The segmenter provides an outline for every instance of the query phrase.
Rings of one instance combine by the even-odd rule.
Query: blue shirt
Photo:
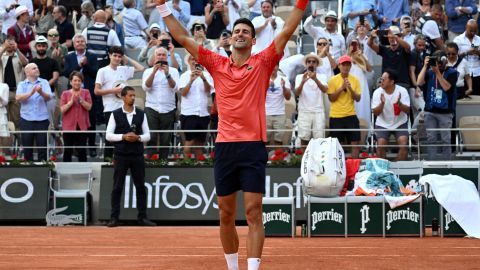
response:
[[[349,13],[373,9],[376,9],[376,0],[347,0],[344,2],[343,13],[343,19],[347,20],[348,22],[348,28],[355,29],[355,25],[359,19],[359,16],[356,17],[352,19],[348,18]],[[369,14],[365,16],[365,18],[369,23],[371,27],[374,27],[375,25],[371,14]]]
[[[478,10],[477,9],[477,5],[471,0],[465,0],[461,1],[457,0],[445,0],[445,7],[446,13],[448,17],[448,30],[457,33],[463,33],[466,29],[466,24],[468,20],[472,18],[472,14],[476,14]],[[460,13],[455,10],[456,7],[466,7],[470,8],[470,14]]]
[[[174,9],[173,5],[171,0],[166,3],[170,9],[172,13],[173,16],[182,23],[186,29],[190,20],[191,12],[190,5],[187,1],[180,0],[179,5],[181,11],[180,12]],[[168,33],[168,30],[164,22],[163,18],[160,17],[158,23],[162,31],[167,31]]]
[[[386,29],[392,25],[392,20],[396,18],[400,19],[402,16],[406,16],[410,14],[408,0],[379,0],[378,5],[378,19],[382,22],[381,29]],[[383,18],[386,17],[388,22],[383,23]],[[398,22],[396,25],[398,26]]]
[[[48,119],[49,115],[47,109],[47,102],[39,93],[35,93],[30,97],[21,103],[20,113],[20,117],[28,121],[43,121]],[[17,95],[22,94],[30,93],[35,85],[41,85],[43,92],[49,94],[52,98],[52,92],[48,81],[44,79],[38,78],[35,82],[31,82],[27,79],[19,83],[17,87],[16,93]]]
[[[123,0],[107,0],[106,3],[108,5],[112,5],[115,13],[124,9],[124,7]],[[135,8],[140,11],[144,10],[143,9],[143,1],[141,0],[137,0],[136,2],[136,6]]]

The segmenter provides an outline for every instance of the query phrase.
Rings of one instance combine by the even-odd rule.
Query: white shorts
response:
[[[283,140],[284,135],[285,131],[275,131],[278,130],[284,130],[285,128],[285,119],[286,121],[285,115],[276,115],[268,116],[267,114],[266,118],[267,126],[267,130],[276,130],[267,133],[267,137],[270,142],[272,135],[275,142],[282,142]]]
[[[299,111],[297,120],[298,124],[298,135],[302,141],[308,141],[312,138],[325,138],[325,116],[323,112],[305,112]]]

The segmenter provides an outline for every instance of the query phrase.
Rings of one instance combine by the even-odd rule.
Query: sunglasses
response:
[[[306,63],[317,63],[317,61],[315,60],[307,60]]]
[[[317,43],[317,46],[325,46],[329,43]]]
[[[454,56],[458,54],[456,53],[448,53],[445,55],[450,56]]]
[[[57,37],[60,35],[58,34],[48,34],[49,37]]]

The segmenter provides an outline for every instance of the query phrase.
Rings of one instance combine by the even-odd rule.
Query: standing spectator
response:
[[[274,39],[282,30],[285,23],[282,18],[274,16],[273,11],[273,2],[270,0],[264,0],[261,5],[262,11],[262,15],[254,18],[252,22],[255,27],[256,37],[256,42],[253,47],[252,53],[256,53],[261,51],[269,46]],[[287,57],[289,56],[288,48],[285,48],[284,56]]]
[[[38,161],[43,161],[47,160],[47,132],[49,125],[49,114],[47,108],[47,103],[53,95],[51,91],[48,81],[39,77],[40,71],[35,63],[31,63],[25,66],[25,70],[26,80],[19,83],[16,92],[16,100],[21,104],[20,111],[20,129],[23,131],[33,131],[36,133],[23,133],[21,136],[21,141],[24,148],[24,158],[28,161],[33,161],[33,146],[38,147]],[[37,131],[46,131],[44,132],[35,132]]]
[[[480,43],[480,38],[477,34],[478,28],[477,22],[472,19],[467,22],[466,31],[462,34],[456,37],[453,41],[458,45],[459,49],[460,56],[465,57],[472,81],[472,88],[473,90],[472,95],[480,95],[480,49],[479,51]]]
[[[424,61],[426,56],[427,56],[425,51],[426,47],[426,38],[420,34],[415,37],[414,43],[415,49],[411,53],[409,57],[409,75],[411,83],[411,87],[409,90],[411,101],[410,103],[412,108],[413,118],[416,118],[419,113],[424,110],[425,105],[425,101],[424,101],[421,87],[418,85],[417,80],[419,74],[423,67]]]
[[[190,33],[194,40],[200,45],[201,45],[205,48],[211,50],[213,50],[214,44],[213,46],[212,40],[207,39],[205,33],[206,35],[206,28],[205,24],[199,22],[195,22],[192,26],[190,30]]]
[[[17,7],[22,6],[26,7],[28,9],[29,17],[34,15],[33,9],[32,0],[2,0],[0,3],[0,20],[3,20],[2,29],[2,34],[4,39],[7,35],[7,32],[9,28],[15,24],[17,20],[16,9]]]
[[[8,113],[8,119],[15,124],[16,129],[20,128],[19,127],[20,113],[20,104],[16,100],[16,93],[17,85],[25,79],[25,74],[23,68],[28,64],[28,60],[18,49],[14,37],[10,36],[4,41],[3,46],[0,50],[1,68],[0,69],[3,73],[3,78],[1,82],[6,83],[9,87],[9,102],[7,107]]]
[[[190,21],[190,16],[191,12],[189,3],[183,0],[170,0],[166,2],[171,11],[173,15],[177,20],[181,22],[184,27],[187,28]],[[157,23],[160,25],[162,31],[169,32],[166,26],[157,9],[155,9],[152,13],[148,24]],[[176,42],[173,43],[177,48],[179,44],[175,44]]]
[[[376,8],[377,8],[375,0],[365,0],[361,1],[349,0],[345,0],[343,8],[343,19],[347,21],[347,25],[350,30],[355,29],[356,24],[362,17],[365,21],[366,19],[370,25],[376,25],[378,19],[377,14]]]
[[[402,16],[406,16],[410,14],[409,1],[407,0],[378,0],[378,18],[380,22],[380,28],[383,30],[388,28],[393,25],[399,26],[400,19]]]
[[[107,66],[99,69],[96,78],[94,91],[95,95],[102,96],[104,112],[104,118],[108,121],[113,111],[121,107],[123,102],[118,95],[122,90],[122,84],[125,84],[127,80],[133,78],[135,72],[139,72],[144,70],[144,67],[137,62],[125,56],[122,48],[118,46],[114,46],[110,48],[109,53],[110,64]],[[111,148],[112,144],[107,140],[105,146],[107,147],[104,152],[104,159],[108,160],[112,158],[113,151]],[[133,67],[128,65],[128,63],[133,64]],[[123,61],[124,66],[120,66]]]
[[[135,49],[140,49],[147,45],[145,40],[142,35],[143,33],[147,36],[150,36],[147,32],[148,25],[143,15],[139,10],[135,9],[136,0],[124,0],[125,7],[122,12],[123,24],[125,32],[125,44],[126,48]]]
[[[167,58],[167,49],[160,47],[155,50],[155,57],[154,66],[148,69],[143,73],[142,86],[146,93],[146,98],[145,111],[149,125],[152,130],[173,130],[175,118],[176,106],[176,101],[175,96],[178,91],[178,87],[177,83],[179,79],[179,75],[178,70],[168,65]],[[159,134],[153,131],[148,146],[147,152],[150,156],[158,151],[160,159],[167,159],[169,150],[168,148],[172,133],[168,132],[163,132]],[[159,150],[154,147],[159,146],[163,146]]]
[[[251,20],[252,20],[256,17],[261,15],[262,11],[261,8],[261,4],[262,0],[247,0],[248,5],[250,9],[249,18]]]
[[[324,95],[328,90],[327,83],[327,79],[325,75],[317,72],[321,59],[315,54],[311,53],[304,57],[303,63],[306,69],[304,73],[296,76],[295,83],[296,87],[295,94],[298,98],[298,136],[300,136],[302,148],[305,148],[311,138],[321,138],[325,137],[325,119],[326,109]]]
[[[178,87],[182,96],[180,115],[181,126],[182,130],[207,130],[210,120],[208,109],[208,100],[213,89],[213,79],[195,59],[189,53],[186,57],[186,64],[190,68],[180,76]],[[202,148],[205,144],[207,132],[185,132],[184,158],[188,158],[192,151],[190,148],[193,146],[193,150],[197,159],[204,153]]]
[[[91,27],[94,23],[94,19],[93,15],[95,11],[95,8],[92,2],[88,1],[86,1],[81,4],[81,11],[82,15],[76,25],[76,27],[78,31],[82,31],[87,28]]]
[[[205,22],[207,26],[206,37],[208,39],[218,39],[222,31],[226,29],[227,25],[229,25],[229,9],[227,5],[224,5],[222,0],[213,0],[213,2],[208,4],[205,8]]]
[[[9,102],[9,87],[7,84],[3,83],[0,80],[0,156],[4,155],[4,154],[10,145],[10,134],[8,125],[7,110],[7,106]]]
[[[60,74],[60,69],[58,63],[53,59],[47,56],[48,41],[45,37],[41,36],[37,36],[35,40],[35,48],[37,56],[30,60],[30,63],[35,63],[40,71],[40,77],[48,81],[52,92],[55,92],[56,84]]]
[[[59,32],[59,42],[66,47],[67,47],[68,51],[73,50],[73,46],[72,39],[75,33],[74,31],[74,27],[72,23],[68,21],[67,16],[67,11],[65,7],[63,6],[55,6],[55,7],[52,14],[55,20],[56,27],[58,32]]]
[[[64,61],[65,57],[68,53],[68,49],[65,46],[60,44],[59,39],[59,35],[58,31],[54,28],[48,30],[47,37],[50,46],[47,50],[47,56],[53,59],[58,63],[59,69],[60,74],[62,74],[64,66]],[[60,88],[60,90],[64,90],[66,88]]]
[[[432,0],[420,0],[418,5],[417,6],[413,5],[412,7],[411,16],[414,24],[412,25],[416,25],[417,21],[422,17],[426,15],[426,14],[430,12],[430,8],[432,7]]]
[[[330,132],[330,137],[337,137],[341,143],[345,140],[347,144],[352,145],[352,158],[358,158],[359,154],[359,149],[358,145],[360,141],[360,131],[337,131],[334,129],[359,129],[359,122],[355,110],[354,101],[358,102],[361,98],[361,91],[360,84],[357,78],[350,74],[352,60],[347,54],[339,58],[339,65],[340,73],[331,78],[328,83],[328,96],[331,103],[330,110],[329,128],[334,130]]]
[[[456,82],[458,77],[458,73],[454,68],[446,67],[447,59],[445,53],[441,51],[437,51],[431,56],[436,58],[436,64],[432,64],[431,57],[426,57],[423,67],[419,75],[417,83],[421,86],[426,85],[423,92],[425,101],[424,123],[427,130],[427,141],[428,145],[427,150],[428,156],[428,160],[436,160],[440,147],[442,155],[442,160],[451,160],[452,156],[451,138],[451,134],[450,130],[445,130],[439,131],[430,129],[448,129],[452,127],[453,117],[455,112],[456,100]],[[440,136],[440,142],[438,142],[438,136]]]
[[[228,57],[230,56],[232,52],[231,50],[230,39],[232,35],[230,31],[228,30],[224,30],[221,34],[219,39],[217,45],[213,51],[214,51],[217,53],[226,57]]]
[[[192,23],[196,21],[205,22],[205,18],[206,14],[205,13],[205,8],[210,2],[210,0],[185,0],[190,4],[191,10],[190,24],[188,25],[187,29],[190,28]]]
[[[106,5],[113,7],[114,17],[123,11],[126,5],[125,4],[125,0],[106,0]],[[141,0],[135,0],[135,2],[132,6],[132,8],[134,8],[139,11],[142,12],[143,8],[143,1]]]
[[[386,159],[386,145],[388,145],[389,139],[391,134],[394,134],[399,148],[396,160],[399,161],[407,159],[408,153],[407,144],[409,135],[407,130],[408,126],[408,115],[410,111],[410,101],[408,93],[406,89],[396,84],[396,73],[388,68],[382,75],[381,80],[381,87],[375,90],[373,94],[371,108],[376,117],[375,126],[375,134],[378,142],[377,155],[380,158]]]
[[[171,38],[169,34],[164,32],[159,35],[157,40],[155,37],[154,32],[152,35],[152,31],[159,31],[159,26],[155,23],[150,26],[152,38],[149,42],[147,47],[143,48],[139,55],[138,61],[142,62],[146,61],[148,66],[151,67],[155,64],[154,60],[155,50],[159,47],[163,47],[168,50],[168,56],[167,61],[169,66],[176,68],[180,72],[183,68],[181,64],[182,62],[180,55],[174,51],[174,46]]]
[[[466,25],[469,20],[478,12],[477,5],[477,1],[469,0],[445,0],[445,10],[448,17],[448,40],[452,41],[455,38],[466,30]]]
[[[407,16],[402,16],[400,20],[400,28],[402,33],[402,37],[404,41],[408,43],[410,45],[410,49],[412,50],[416,47],[414,47],[414,43],[415,37],[416,35],[412,33],[413,25],[411,17]]]
[[[346,53],[346,48],[345,39],[342,34],[337,31],[337,25],[338,19],[336,13],[333,11],[328,11],[325,17],[325,28],[317,27],[313,25],[314,20],[312,19],[316,18],[316,9],[305,21],[304,25],[304,29],[314,40],[318,40],[320,37],[324,37],[328,39],[331,47],[330,52],[333,56],[334,59],[338,59]]]
[[[434,4],[430,10],[432,10],[424,16],[419,18],[415,26],[415,32],[423,34],[426,38],[426,51],[427,55],[430,55],[437,50],[444,50],[444,39],[440,25],[443,15],[443,7],[439,4]]]
[[[78,162],[87,162],[86,151],[87,134],[78,131],[86,131],[90,126],[89,115],[88,111],[92,108],[92,102],[89,90],[82,88],[83,76],[79,71],[75,71],[70,74],[69,80],[72,87],[71,89],[63,92],[61,96],[61,110],[63,118],[62,125],[64,144],[65,147],[63,157],[63,162],[71,162],[72,160],[73,146],[79,146],[76,150],[78,154]],[[68,132],[70,131],[76,131],[78,132]]]
[[[114,30],[115,31],[123,49],[124,45],[124,36],[123,29],[122,25],[116,22],[113,17],[113,7],[111,6],[105,6],[103,9],[105,12],[107,18],[106,22],[106,26],[110,29]]]
[[[82,77],[83,88],[89,90],[92,102],[92,106],[89,112],[89,120],[90,126],[88,130],[92,131],[96,130],[97,118],[98,114],[102,113],[103,109],[101,98],[95,95],[95,82],[97,73],[99,69],[97,59],[95,55],[87,51],[87,47],[85,37],[77,33],[73,38],[74,47],[75,51],[65,57],[65,63],[64,76],[68,77],[75,72],[81,72]],[[88,133],[86,137],[89,148],[89,155],[94,158],[97,155],[96,150],[96,133]]]
[[[457,44],[453,42],[448,42],[446,45],[447,50],[446,53],[448,61],[447,63],[447,67],[451,67],[455,69],[459,73],[458,78],[456,84],[457,95],[457,99],[468,97],[473,91],[472,85],[472,81],[468,67],[467,61],[465,57],[459,57],[459,48]]]
[[[35,12],[34,20],[36,23],[36,34],[39,35],[46,36],[48,31],[56,26],[55,25],[54,19],[52,13],[54,7],[53,6],[52,0],[41,0],[40,2],[40,6]]]
[[[225,1],[224,2],[225,6],[228,10],[228,14],[229,22],[226,26],[226,29],[231,31],[233,28],[233,23],[238,19],[242,17],[245,17],[240,14],[248,8],[244,0],[227,0]],[[213,4],[214,3],[219,0],[212,0]],[[224,1],[219,1],[222,2]]]
[[[113,46],[122,46],[115,31],[111,29],[106,26],[106,13],[102,10],[96,11],[94,16],[95,24],[83,30],[82,35],[85,37],[87,45],[87,50],[91,53],[97,56],[97,61],[100,68],[107,66],[109,62],[108,57],[108,49]]]
[[[29,12],[26,6],[20,6],[15,9],[16,18],[17,18],[16,23],[11,26],[7,31],[8,35],[14,36],[17,44],[18,49],[29,59],[33,58],[32,52],[29,45],[35,38],[35,34],[29,24]]]
[[[319,38],[316,44],[317,51],[317,55],[320,57],[319,65],[317,68],[317,73],[323,74],[327,77],[326,78],[327,83],[328,81],[334,74],[333,75],[333,70],[337,68],[337,65],[334,58],[333,57],[330,53],[330,49],[329,42],[327,39],[322,37],[323,38]]]

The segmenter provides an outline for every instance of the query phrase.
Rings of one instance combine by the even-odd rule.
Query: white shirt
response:
[[[456,68],[457,72],[459,73],[456,85],[458,87],[464,87],[465,85],[465,75],[469,75],[470,73],[468,68],[466,59],[464,58],[463,58]],[[457,62],[453,63],[447,62],[447,67],[453,67],[458,61],[458,59],[457,58]]]
[[[422,30],[422,34],[428,37],[433,40],[442,37],[437,24],[435,20],[430,20],[424,23]],[[427,13],[426,16],[431,16],[430,13]]]
[[[476,35],[474,37],[472,43],[465,35],[465,33],[462,33],[462,34],[456,37],[453,41],[454,42],[458,45],[460,54],[464,54],[472,48],[472,44],[474,46],[480,46],[480,37]],[[464,59],[466,60],[470,75],[474,77],[480,76],[480,60],[479,56],[475,55],[466,55]]]
[[[318,66],[316,72],[322,74],[324,74],[326,77],[327,82],[333,76],[333,72],[328,56],[324,56],[326,57],[321,58],[321,65]]]
[[[345,39],[342,34],[337,31],[333,33],[328,32],[325,28],[317,27],[313,26],[313,17],[309,16],[305,21],[304,25],[304,29],[313,39],[315,45],[320,37],[325,37],[323,38],[331,39],[332,43],[332,47],[330,48],[330,52],[335,60],[339,61],[337,60],[342,56],[346,54],[346,48]],[[315,48],[316,51],[316,45]]]
[[[275,18],[276,26],[275,30],[269,22],[266,27],[260,32],[256,32],[256,43],[252,49],[252,54],[258,53],[269,46],[277,35],[280,33],[284,25],[284,21],[279,17],[271,16]],[[267,18],[263,16],[257,16],[251,21],[255,28],[263,26]],[[289,54],[284,53],[284,57],[288,57]]]
[[[171,111],[176,108],[175,99],[175,93],[179,91],[178,84],[179,78],[179,74],[177,69],[169,66],[169,73],[171,77],[175,82],[175,87],[171,88],[166,77],[164,72],[161,70],[157,71],[153,80],[151,87],[147,87],[145,83],[147,79],[153,71],[155,69],[153,67],[144,71],[142,79],[142,87],[146,93],[146,101],[145,106],[154,110],[159,113],[166,113]]]
[[[316,112],[325,113],[324,102],[324,94],[313,80],[309,78],[305,83],[303,87],[302,91],[299,97],[298,106],[298,111],[307,112]],[[326,76],[322,74],[317,73],[316,75],[318,79],[323,85],[327,86],[328,82]],[[298,87],[303,79],[303,74],[296,75],[295,85]]]
[[[398,99],[399,95],[401,95],[401,99],[400,102],[404,105],[410,106],[410,100],[409,95],[406,89],[398,85],[395,85],[395,89],[391,95],[388,95],[383,88],[379,88],[375,90],[373,94],[371,106],[372,110],[381,104],[381,94],[383,93],[385,98],[385,102],[382,113],[378,115],[376,121],[375,125],[388,129],[393,129],[397,128],[408,121],[408,117],[406,113],[402,111],[400,113],[397,117],[394,114],[394,109],[393,105]]]
[[[256,0],[253,6],[251,7],[250,8],[250,12],[254,12],[260,14],[261,14],[261,2],[263,1],[259,0]]]
[[[0,20],[3,20],[2,31],[2,33],[6,35],[7,34],[7,30],[16,23],[15,10],[15,8],[7,12],[5,8],[9,8],[13,3],[18,3],[19,5],[23,5],[27,7],[29,14],[31,18],[34,14],[32,0],[1,0],[0,3]]]
[[[144,30],[148,28],[148,25],[142,13],[139,11],[133,8],[124,8],[121,13],[123,17],[123,28],[125,33],[125,37],[131,37],[138,36],[142,35],[143,31]]]
[[[285,87],[288,89],[292,89],[289,81],[287,77],[282,76],[278,74],[273,82],[274,86],[267,89],[266,102],[266,116],[281,115],[285,115],[285,104],[284,91],[281,85],[281,79],[285,80]]]
[[[114,83],[120,81],[126,81],[134,76],[134,67],[128,66],[118,66],[116,70],[112,69],[110,65],[99,69],[97,75],[95,83],[101,85],[101,89],[110,89],[114,88]],[[103,104],[104,108],[104,112],[111,112],[119,108],[123,105],[123,100],[119,98],[114,94],[108,94],[102,96]]]
[[[202,72],[204,76],[211,88],[210,92],[206,92],[205,89],[203,80],[199,77],[196,78],[191,85],[189,91],[186,96],[182,96],[181,101],[181,115],[193,115],[202,117],[209,116],[208,107],[208,103],[211,93],[213,93],[213,80],[209,73],[205,71]],[[191,70],[188,70],[180,76],[178,89],[181,89],[186,87],[190,81],[191,74]]]
[[[122,141],[122,138],[123,134],[118,134],[114,133],[116,126],[116,124],[115,119],[113,114],[111,114],[111,115],[108,122],[106,130],[106,140],[107,140],[111,142],[117,142]],[[142,124],[142,135],[139,135],[141,143],[142,142],[148,142],[150,139],[150,133],[149,129],[148,122],[146,119],[146,115],[144,115],[144,118]],[[131,125],[133,120],[133,117],[136,113],[136,107],[134,106],[133,112],[129,112],[125,111],[124,107],[122,105],[122,110],[126,115],[128,123]]]
[[[107,40],[107,45],[110,46],[121,46],[118,36],[114,30],[112,29],[110,29]],[[96,22],[93,26],[93,27],[100,28],[106,27],[107,26],[103,23]],[[87,42],[88,44],[87,33],[87,29],[89,28],[85,28],[82,32],[82,34]]]
[[[402,37],[404,38],[402,39],[410,45],[410,49],[411,51],[415,49],[414,41],[416,36],[417,35],[415,35],[411,33],[407,34],[409,35]],[[368,45],[367,47],[369,47]]]

